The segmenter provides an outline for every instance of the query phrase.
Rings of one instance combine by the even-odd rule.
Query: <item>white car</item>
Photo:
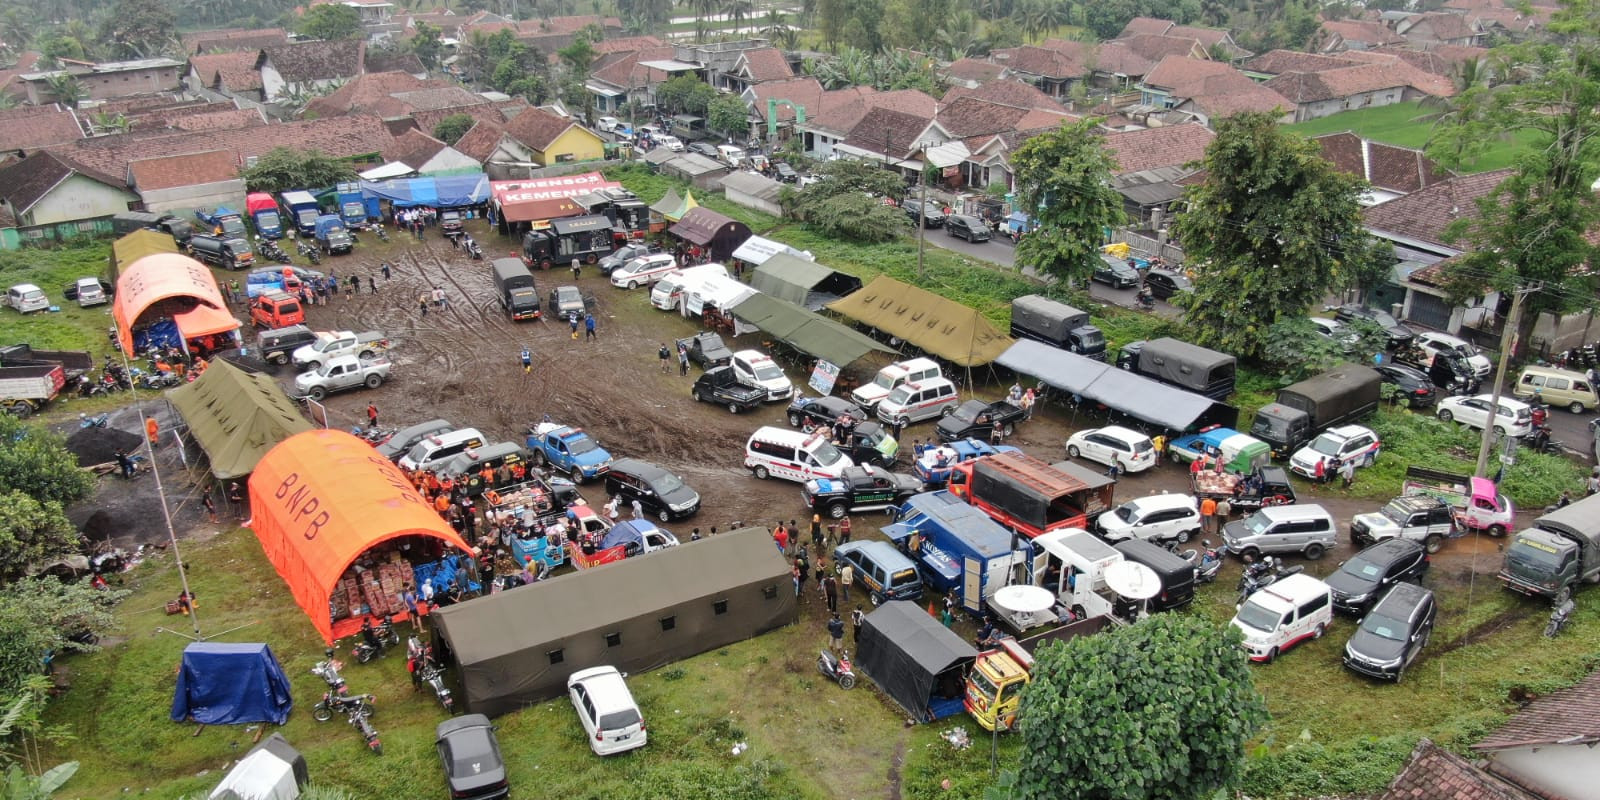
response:
[[[1169,540],[1184,543],[1201,531],[1201,521],[1195,497],[1179,494],[1158,494],[1139,498],[1126,502],[1100,516],[1097,523],[1105,540],[1115,542],[1135,538],[1160,542]]]
[[[580,671],[570,676],[567,683],[569,694],[592,749],[597,755],[607,755],[644,747],[647,742],[647,731],[640,710],[623,679],[627,676],[611,666],[601,666]]]
[[[1489,421],[1492,395],[1482,394],[1468,397],[1453,396],[1443,399],[1438,403],[1437,414],[1440,419],[1447,422],[1454,420],[1476,429],[1483,429]],[[1499,434],[1520,437],[1528,435],[1532,429],[1531,406],[1518,400],[1502,397],[1495,411],[1494,431]]]
[[[620,121],[617,117],[603,116],[598,118],[597,123],[598,130],[602,132],[614,132]]]
[[[1482,354],[1475,348],[1464,340],[1448,334],[1435,332],[1424,332],[1417,336],[1415,342],[1416,346],[1431,357],[1441,352],[1451,352],[1465,359],[1472,369],[1475,377],[1481,380],[1489,375],[1492,369],[1492,364],[1488,357]]]
[[[1331,479],[1339,466],[1348,461],[1353,461],[1357,467],[1368,467],[1374,464],[1381,451],[1381,440],[1375,432],[1363,426],[1346,425],[1329,429],[1295,452],[1290,459],[1290,470],[1307,478],[1315,478],[1317,464],[1322,463],[1324,467],[1324,476]]]
[[[611,272],[610,281],[613,286],[630,290],[642,285],[651,284],[678,268],[674,255],[667,253],[656,253],[638,257],[629,261]]]
[[[1101,428],[1084,430],[1074,434],[1066,442],[1067,457],[1085,459],[1109,466],[1115,462],[1124,473],[1139,472],[1155,466],[1155,454],[1152,440],[1143,434],[1120,426],[1108,426]]]
[[[664,134],[654,138],[660,146],[664,147],[673,152],[682,152],[686,149],[684,143],[676,137],[671,135]]]
[[[1318,334],[1330,340],[1338,342],[1341,346],[1350,347],[1354,345],[1359,338],[1358,334],[1348,328],[1342,323],[1333,318],[1314,317],[1308,317]]]
[[[766,390],[768,402],[787,400],[791,398],[795,390],[790,380],[781,368],[768,356],[758,350],[744,350],[734,353],[730,364],[736,377],[742,382]]]

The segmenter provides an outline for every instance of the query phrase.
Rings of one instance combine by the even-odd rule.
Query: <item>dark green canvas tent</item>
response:
[[[796,349],[839,366],[847,365],[871,351],[894,352],[889,348],[853,329],[812,312],[794,303],[757,293],[735,305],[730,312],[734,317],[757,328]]]
[[[247,372],[221,359],[212,361],[201,377],[190,383],[166,392],[167,397],[189,428],[190,433],[208,457],[214,477],[225,480],[250,474],[264,455],[281,441],[313,427],[271,376]]]
[[[859,278],[815,262],[786,253],[777,253],[761,264],[751,276],[751,286],[762,292],[812,310],[819,310],[834,300],[847,296],[861,288],[862,284]]]

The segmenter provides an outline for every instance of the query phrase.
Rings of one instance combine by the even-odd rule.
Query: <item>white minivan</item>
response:
[[[99,279],[90,277],[79,278],[75,283],[76,297],[79,307],[87,307],[107,303],[109,299],[104,288]]]
[[[734,353],[730,364],[736,376],[744,383],[767,390],[767,401],[771,402],[789,400],[795,392],[794,387],[785,373],[770,357],[756,350],[743,350]]]
[[[1320,638],[1332,622],[1333,608],[1330,586],[1323,581],[1303,573],[1285,577],[1250,595],[1240,607],[1230,623],[1243,634],[1243,646],[1252,661],[1269,663],[1284,651],[1309,638]]]
[[[50,306],[50,302],[44,291],[34,284],[18,284],[10,288],[7,295],[7,304],[21,313],[25,314],[37,311],[47,310]]]
[[[655,282],[678,268],[675,257],[669,253],[655,253],[634,259],[612,271],[610,278],[612,285],[621,288],[632,289]]]
[[[864,409],[870,411],[896,388],[904,383],[921,381],[933,378],[943,377],[941,369],[937,363],[925,357],[921,357],[893,363],[880,369],[872,381],[856,388],[851,394],[851,399]]]
[[[598,755],[608,755],[642,747],[647,744],[647,731],[639,708],[625,682],[626,675],[611,666],[599,666],[577,672],[570,676],[567,683],[570,697],[584,729],[591,749]]]
[[[810,433],[769,426],[756,430],[747,442],[745,464],[759,480],[775,477],[803,483],[816,478],[840,478],[846,468],[854,466],[852,459],[842,453],[830,442],[826,428]]]
[[[962,402],[953,383],[945,378],[930,378],[922,381],[903,383],[892,391],[877,406],[876,413],[879,419],[886,424],[901,426],[950,414]]]
[[[710,263],[671,271],[657,280],[651,291],[650,300],[652,306],[661,310],[675,310],[679,308],[681,299],[686,291],[713,276],[727,278],[728,274],[726,267],[720,264]]]
[[[398,466],[408,471],[424,470],[442,465],[444,461],[471,448],[483,447],[484,441],[483,435],[475,428],[466,428],[438,434],[418,441],[398,462]]]

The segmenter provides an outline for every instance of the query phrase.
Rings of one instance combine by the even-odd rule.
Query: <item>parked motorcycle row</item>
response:
[[[313,718],[320,722],[330,721],[336,714],[345,714],[348,722],[362,737],[373,754],[382,755],[380,736],[370,720],[375,711],[375,697],[371,694],[350,694],[347,683],[340,671],[342,664],[334,657],[335,647],[325,649],[325,658],[312,667],[311,672],[323,680],[327,687],[312,712]],[[453,714],[453,693],[445,684],[443,669],[434,658],[431,648],[414,635],[407,641],[408,669],[416,688],[426,684],[447,713]],[[383,656],[387,649],[400,646],[400,633],[394,628],[392,616],[386,615],[378,626],[372,626],[370,620],[364,623],[358,640],[350,651],[359,663],[368,663],[375,658]]]
[[[330,721],[336,712],[347,716],[347,721],[362,737],[368,748],[376,755],[382,755],[381,739],[370,719],[375,710],[375,696],[370,694],[350,695],[345,680],[339,672],[340,662],[334,658],[334,648],[327,648],[325,652],[326,659],[317,663],[310,671],[324,681],[328,687],[312,711],[313,718],[319,722]]]

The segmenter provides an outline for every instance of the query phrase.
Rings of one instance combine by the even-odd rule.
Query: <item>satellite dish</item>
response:
[[[1030,614],[1042,612],[1052,608],[1055,602],[1055,595],[1046,588],[1030,585],[1011,585],[1000,588],[991,599],[991,603],[1005,611],[1021,614]]]
[[[1155,597],[1161,590],[1160,580],[1153,570],[1144,565],[1129,561],[1121,561],[1106,568],[1104,575],[1108,588],[1126,598],[1137,600],[1145,600]]]

